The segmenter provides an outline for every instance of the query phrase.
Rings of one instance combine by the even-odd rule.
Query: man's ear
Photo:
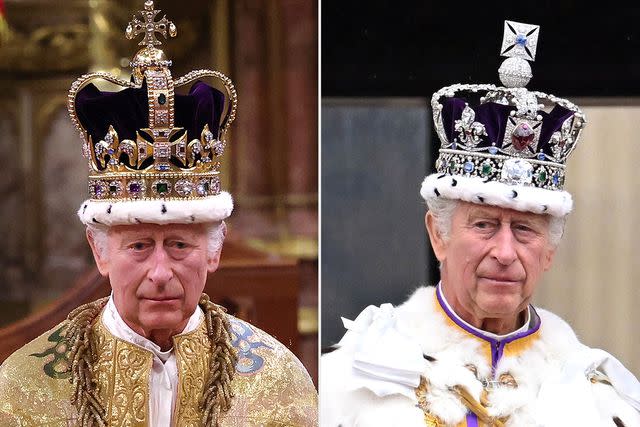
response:
[[[94,235],[88,227],[86,233],[87,240],[90,246],[97,266],[99,271],[103,276],[108,277],[109,265],[108,260],[105,253],[104,255],[97,246]]]
[[[425,216],[425,223],[433,250],[436,257],[438,261],[443,262],[446,257],[446,249],[447,243],[445,239],[444,239],[435,223],[436,221],[432,213],[428,211]]]
[[[544,271],[548,271],[552,264],[556,251],[556,247],[551,247],[547,248],[547,252],[543,255],[544,259],[543,260],[543,269]]]
[[[215,254],[209,254],[207,261],[207,269],[208,273],[214,273],[218,268],[220,260],[222,249],[223,244],[226,237],[227,230],[226,223],[222,221],[220,226],[222,229],[222,241],[218,250]]]

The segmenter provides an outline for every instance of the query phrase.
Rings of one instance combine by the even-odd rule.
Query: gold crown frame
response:
[[[171,200],[196,199],[220,194],[219,162],[215,160],[224,154],[226,143],[224,138],[229,127],[236,117],[237,103],[237,93],[231,80],[221,72],[205,69],[193,71],[173,81],[170,69],[172,63],[157,46],[162,44],[156,37],[156,33],[172,37],[177,35],[177,27],[164,16],[161,20],[155,21],[160,10],[155,10],[153,1],[147,0],[144,4],[144,10],[140,11],[141,21],[135,15],[124,33],[129,40],[144,33],[144,39],[138,44],[144,46],[131,61],[133,81],[129,82],[105,72],[96,72],[83,75],[72,84],[68,97],[68,112],[83,141],[83,153],[89,164],[89,191],[91,199],[109,201],[166,199]],[[149,127],[137,130],[136,140],[125,139],[121,140],[112,125],[101,140],[95,141],[82,126],[76,112],[76,97],[80,90],[95,80],[107,81],[123,88],[141,88],[146,79],[148,97]],[[228,95],[228,101],[218,134],[214,135],[206,124],[198,138],[189,141],[187,133],[183,128],[176,128],[174,123],[175,89],[206,77],[216,78],[221,81]]]

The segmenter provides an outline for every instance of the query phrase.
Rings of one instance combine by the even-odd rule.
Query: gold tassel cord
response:
[[[92,427],[96,426],[107,427],[106,412],[96,396],[95,383],[92,378],[93,359],[96,354],[90,339],[91,324],[101,311],[108,301],[108,297],[78,307],[69,314],[67,321],[66,339],[71,347],[70,357],[71,363],[71,381],[74,386],[74,393],[71,401],[78,409],[79,427]]]
[[[202,421],[204,425],[215,427],[219,425],[220,416],[230,409],[233,396],[231,385],[235,371],[235,367],[237,360],[237,353],[231,344],[231,327],[224,308],[211,302],[206,294],[202,294],[200,301],[200,307],[204,310],[207,330],[208,335],[212,345],[212,353],[210,361],[210,373],[205,390],[202,403],[203,415]]]
[[[473,412],[481,421],[492,427],[504,427],[504,422],[501,420],[494,417],[490,416],[483,404],[477,401],[464,387],[458,385],[451,388],[452,391],[455,392],[469,410]]]

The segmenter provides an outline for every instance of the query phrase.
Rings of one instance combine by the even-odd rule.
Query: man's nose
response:
[[[150,260],[151,265],[149,269],[148,276],[150,281],[158,285],[163,285],[173,278],[173,274],[169,257],[165,249],[162,245],[155,246],[155,248]]]
[[[500,228],[493,238],[493,246],[491,254],[500,264],[507,266],[512,264],[517,258],[515,237],[509,224],[501,224]]]

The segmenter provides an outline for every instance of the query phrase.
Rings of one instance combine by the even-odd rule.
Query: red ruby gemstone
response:
[[[535,133],[531,127],[526,123],[521,123],[513,130],[511,138],[513,147],[518,151],[522,151],[532,143],[534,139]]]

